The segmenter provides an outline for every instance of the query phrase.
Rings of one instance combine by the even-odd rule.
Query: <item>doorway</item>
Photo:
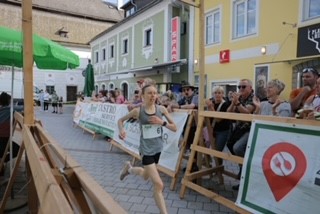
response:
[[[125,97],[126,100],[128,100],[128,83],[124,82],[121,84],[121,89],[124,97]]]
[[[77,100],[77,86],[67,86],[66,90],[67,92],[67,100],[65,101],[69,102],[72,102]]]

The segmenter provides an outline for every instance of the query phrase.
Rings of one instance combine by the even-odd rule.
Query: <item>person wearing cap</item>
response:
[[[184,95],[177,103],[173,102],[170,103],[167,108],[169,112],[172,112],[174,108],[175,109],[197,109],[198,107],[198,95],[195,94],[195,90],[196,88],[190,84],[187,83],[181,87],[183,95]],[[187,139],[186,148],[186,152],[189,153],[190,148],[192,143],[193,143],[194,134],[196,130],[196,126],[195,122],[193,122],[190,129]]]
[[[291,105],[292,111],[294,113],[295,113],[301,108],[302,108],[307,98],[313,95],[316,95],[316,82],[319,75],[318,71],[314,68],[306,68],[302,70],[302,73],[303,87],[292,90],[290,94],[290,98],[289,101]]]
[[[184,84],[186,85],[182,85],[181,90],[182,88],[182,92],[184,95],[177,103],[173,103],[168,106],[168,111],[171,112],[172,112],[174,108],[179,109],[197,109],[198,107],[198,95],[195,94],[195,87],[189,84]]]

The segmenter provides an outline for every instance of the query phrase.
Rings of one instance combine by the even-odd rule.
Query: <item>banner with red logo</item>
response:
[[[319,153],[320,149],[320,134],[319,127],[284,123],[277,123],[262,121],[255,121],[252,125],[247,147],[240,184],[240,187],[237,200],[237,205],[253,213],[318,213],[320,209],[320,157]]]

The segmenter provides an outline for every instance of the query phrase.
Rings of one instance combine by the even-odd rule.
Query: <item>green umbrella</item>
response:
[[[50,40],[41,37],[33,34],[33,59],[36,64],[38,68],[43,69],[64,70],[68,68],[75,68],[79,66],[79,57],[71,51],[56,43]],[[11,88],[12,92],[14,87],[13,83],[14,75],[14,67],[23,67],[23,34],[19,31],[14,30],[0,26],[0,65],[5,65],[12,66],[12,84]],[[10,133],[12,133],[13,104],[13,97],[11,98],[10,121]],[[10,151],[12,151],[12,140],[10,136]],[[12,169],[12,161],[10,161],[10,169]]]
[[[33,35],[33,57],[36,64],[39,69],[45,69],[64,70],[68,68],[75,68],[79,66],[79,57],[71,51],[60,45],[52,41],[37,35]],[[23,67],[23,37],[21,32],[4,27],[0,27],[0,65],[7,65],[17,67]]]
[[[94,82],[95,82],[94,77],[94,72],[93,67],[89,59],[89,62],[85,70],[85,78],[84,95],[87,97],[91,97],[92,93],[95,89]]]

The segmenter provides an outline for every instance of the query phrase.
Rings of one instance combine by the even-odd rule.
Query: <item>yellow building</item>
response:
[[[240,79],[245,78],[251,79],[257,92],[262,94],[259,87],[266,86],[266,81],[276,78],[282,80],[286,85],[285,91],[282,93],[282,97],[288,100],[290,91],[294,88],[301,86],[301,72],[303,68],[310,67],[316,67],[320,72],[320,0],[208,0],[204,0],[205,15],[204,26],[205,60],[206,90],[207,97],[211,95],[211,89],[213,85],[220,85],[224,86],[226,91],[235,90]],[[199,73],[199,65],[197,65],[197,56],[199,56],[199,30],[195,36],[195,74]],[[199,9],[196,9],[196,19],[198,19],[195,23],[199,23]],[[194,82],[197,83],[197,76]]]

